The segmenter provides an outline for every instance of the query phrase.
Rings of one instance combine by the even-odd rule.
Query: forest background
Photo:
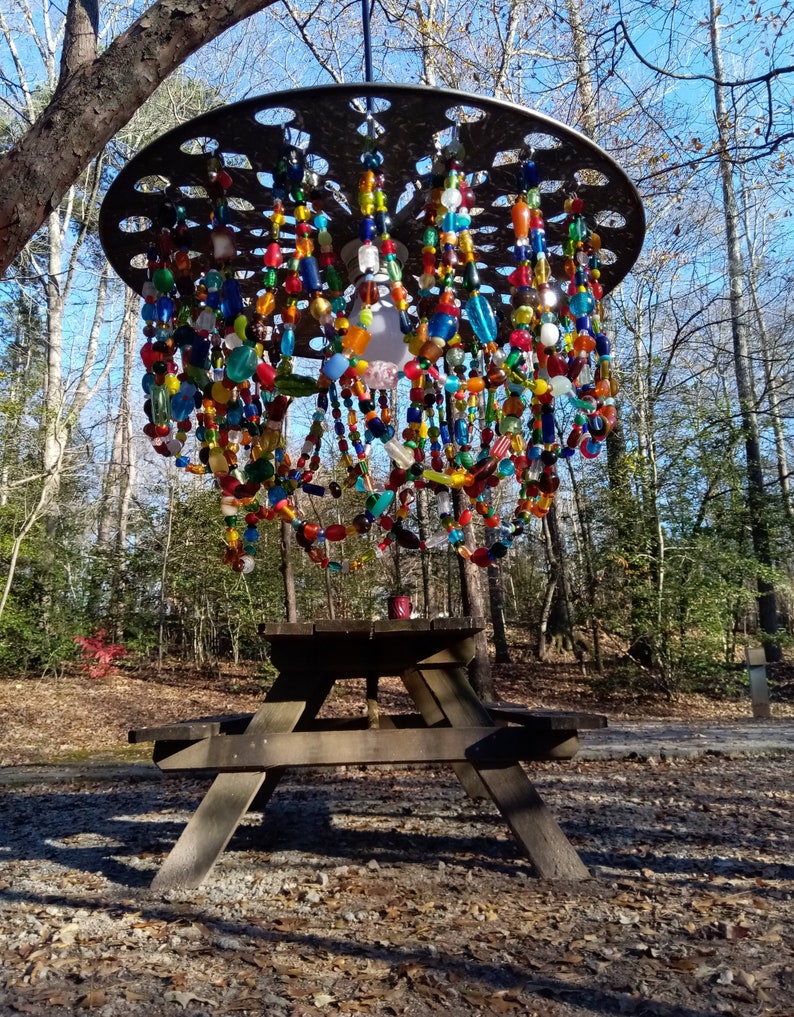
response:
[[[134,153],[169,128],[213,107],[265,92],[364,78],[358,6],[243,3],[160,1],[156,4],[72,2],[66,15],[55,4],[0,0],[0,204],[7,273],[0,289],[0,669],[3,673],[56,674],[88,643],[88,656],[100,664],[119,649],[161,661],[170,654],[201,666],[218,659],[250,660],[252,673],[267,675],[266,647],[257,633],[262,620],[384,616],[387,593],[409,591],[418,615],[485,614],[494,659],[509,660],[512,638],[529,644],[538,660],[562,649],[628,688],[725,692],[735,686],[744,645],[763,643],[772,662],[791,644],[794,514],[789,473],[792,433],[789,271],[792,257],[791,175],[794,104],[789,1],[686,5],[642,0],[593,6],[570,0],[539,7],[523,1],[465,4],[456,0],[379,0],[370,7],[375,79],[463,89],[532,107],[582,131],[617,160],[636,183],[646,208],[647,235],[640,261],[607,302],[619,385],[619,420],[601,459],[565,472],[554,511],[534,525],[499,564],[481,571],[442,547],[420,557],[401,551],[349,576],[321,570],[279,529],[262,527],[259,558],[270,565],[243,576],[224,567],[217,491],[154,453],[143,432],[139,302],[110,270],[97,237],[98,207],[115,175]],[[68,102],[70,85],[93,72],[94,155],[41,136]],[[101,78],[103,54],[122,52],[165,25],[171,28],[140,103],[135,83]],[[24,167],[28,142],[35,147],[35,163],[55,176],[47,202]],[[479,680],[487,687],[489,661],[481,655]],[[415,524],[422,529],[424,506],[417,500]],[[58,173],[72,175],[59,194]]]

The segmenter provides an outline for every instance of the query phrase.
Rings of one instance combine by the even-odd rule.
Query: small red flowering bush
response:
[[[115,662],[127,655],[129,651],[121,644],[107,642],[107,631],[100,627],[89,637],[76,636],[73,641],[80,647],[83,670],[90,678],[95,679],[107,677],[113,669]]]

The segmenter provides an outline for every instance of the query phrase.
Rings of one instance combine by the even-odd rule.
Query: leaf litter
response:
[[[156,893],[148,885],[207,786],[188,778],[44,781],[6,788],[0,797],[0,1014],[175,1016],[179,1014],[336,1015],[518,1014],[527,1017],[716,1017],[790,1017],[794,1013],[792,803],[790,757],[706,758],[688,760],[583,762],[532,764],[533,779],[595,878],[581,884],[536,880],[493,806],[468,799],[450,771],[343,769],[287,776],[262,815],[250,812],[206,883],[195,889]],[[38,683],[35,695],[22,697],[0,681],[0,703],[13,728],[28,731],[28,743],[6,738],[5,763],[57,758],[60,745],[106,749],[130,726],[163,720],[170,711],[204,713],[245,709],[249,700],[221,688],[169,687],[123,677],[92,683],[87,700],[57,683]]]

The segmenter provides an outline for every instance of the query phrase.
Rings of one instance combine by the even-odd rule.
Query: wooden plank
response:
[[[199,886],[209,873],[232,836],[244,814],[256,799],[257,804],[266,802],[277,786],[283,770],[273,770],[266,773],[219,773],[153,881],[152,886],[158,889]],[[279,674],[266,701],[252,718],[246,732],[249,736],[270,731],[289,731],[302,721],[314,718],[334,682],[323,678]]]
[[[538,730],[558,730],[573,731],[587,729],[598,729],[607,727],[607,718],[602,715],[597,715],[569,712],[533,709],[513,705],[484,703],[485,708],[494,720],[502,720],[515,723]]]
[[[582,880],[590,877],[588,871],[520,765],[498,767],[487,764],[474,764],[483,783],[541,878]],[[473,725],[487,723],[489,714],[472,689],[463,668],[451,669],[431,669],[424,666],[419,670],[443,713],[453,725]]]
[[[463,762],[501,764],[524,760],[570,758],[575,749],[567,732],[534,733],[520,727],[489,727],[465,727],[386,729],[351,731],[274,732],[214,737],[180,747],[176,742],[172,751],[157,763],[164,770],[207,770],[223,772],[247,772],[278,767],[350,766],[370,764],[409,764]]]
[[[281,639],[304,639],[312,636],[314,629],[312,623],[296,623],[274,622],[268,622],[260,627],[260,632],[268,639],[274,638]]]
[[[246,713],[194,719],[167,725],[129,730],[128,735],[129,744],[139,744],[155,741],[168,740],[191,741],[223,733],[237,733],[245,730],[254,713]]]
[[[372,632],[372,621],[363,619],[337,619],[333,620],[315,620],[314,625],[314,633],[319,634],[337,636],[341,638],[351,635],[362,636],[367,639],[371,638]]]

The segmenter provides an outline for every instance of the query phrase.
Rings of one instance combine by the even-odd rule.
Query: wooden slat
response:
[[[128,735],[128,743],[135,744],[165,740],[191,741],[223,733],[239,733],[244,731],[254,714],[246,713],[194,719],[168,725],[129,730]]]
[[[492,727],[488,726],[423,729],[297,732],[213,737],[176,749],[157,762],[162,770],[209,770],[223,772],[244,772],[280,767],[301,767],[376,764],[402,764],[468,762],[496,764],[511,763],[518,759],[529,760],[571,757],[577,746],[556,733],[535,734],[519,727]]]
[[[587,729],[599,729],[607,726],[606,716],[570,712],[532,709],[512,705],[483,703],[491,718],[520,724],[536,730],[558,730],[573,731]]]
[[[341,638],[354,635],[358,637],[371,638],[373,624],[370,620],[358,619],[337,619],[333,620],[315,620],[314,625],[314,634],[336,636]]]

